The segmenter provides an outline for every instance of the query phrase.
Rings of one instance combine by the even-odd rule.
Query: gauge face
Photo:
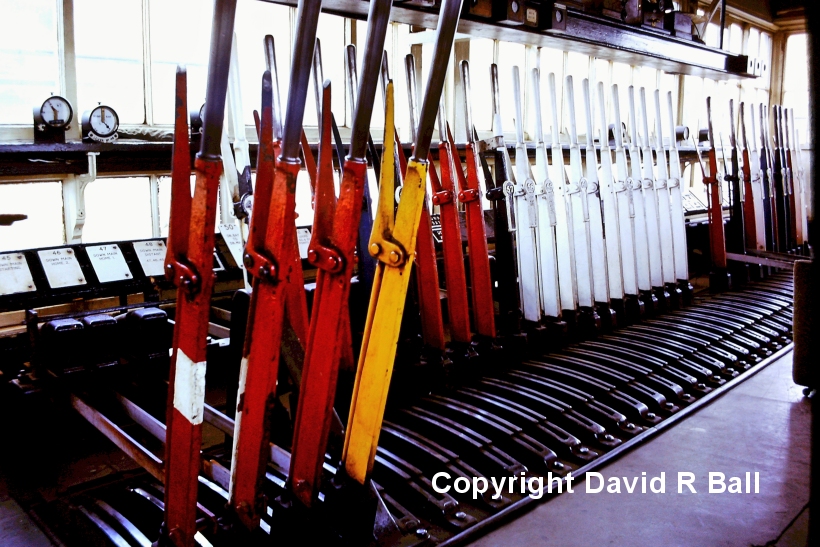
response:
[[[204,124],[205,104],[203,103],[200,109],[199,113],[200,119],[200,123]]]
[[[49,126],[55,128],[64,128],[71,122],[73,115],[73,111],[70,104],[65,98],[58,96],[52,96],[45,101],[41,107],[40,114],[44,122]]]
[[[112,135],[117,131],[119,121],[118,116],[114,110],[107,106],[101,105],[93,109],[88,119],[89,127],[98,137],[108,137]]]

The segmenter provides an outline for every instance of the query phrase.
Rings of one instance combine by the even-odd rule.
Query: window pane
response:
[[[326,80],[330,80],[332,84],[331,109],[335,116],[338,124],[343,124],[345,119],[345,82],[344,61],[345,55],[344,28],[344,18],[323,13],[319,17],[317,35],[321,45],[323,72],[322,77]],[[305,126],[318,126],[317,111],[315,100],[313,75],[311,75],[310,85],[303,122]]]
[[[783,103],[785,107],[793,109],[795,127],[800,134],[801,145],[810,142],[809,105],[809,93],[808,70],[809,63],[807,53],[807,34],[793,34],[787,39],[784,73],[784,88]]]
[[[179,64],[187,66],[188,110],[198,110],[205,100],[205,92],[212,20],[213,3],[199,0],[150,0],[150,10],[152,70],[152,96],[154,123],[163,124],[172,124],[174,120],[174,96],[176,67]]]
[[[520,100],[524,101],[528,79],[526,75],[526,50],[523,44],[507,42],[499,42],[498,73],[500,96],[500,112],[504,131],[510,136],[514,135],[516,130],[515,119],[516,115],[515,108],[515,100],[513,89],[512,66],[518,67],[521,96]],[[524,116],[523,111],[523,102],[522,107],[522,116]]]
[[[720,33],[720,29],[718,24],[714,23],[709,23],[704,33],[703,39],[706,45],[708,46],[717,48],[719,44]]]
[[[760,31],[755,28],[750,28],[747,46],[746,54],[751,57],[758,57],[760,44]]]
[[[472,39],[470,45],[470,73],[471,95],[470,100],[472,108],[473,123],[477,130],[484,130],[488,131],[492,129],[492,109],[482,107],[491,95],[490,78],[490,68],[493,58],[493,41],[489,39]],[[464,136],[458,136],[456,140],[462,140]]]
[[[407,92],[404,63],[405,56],[410,53],[409,49],[394,52],[393,48],[394,42],[394,36],[399,25],[394,23],[388,27],[384,47],[387,57],[390,76],[394,84],[394,113],[396,125],[400,127],[407,125],[408,115],[406,98]],[[367,33],[367,21],[354,21],[356,28],[357,50],[357,65],[359,77],[363,69],[363,57]],[[380,77],[371,119],[371,128],[384,129],[383,91]],[[352,125],[353,111],[348,102],[347,126]],[[418,95],[423,95],[424,89],[418,86]],[[403,104],[403,108],[399,109],[398,104]]]
[[[605,87],[609,86],[611,82],[611,64],[609,60],[595,58],[592,67],[593,70],[590,75],[590,81],[593,86],[597,88],[598,82],[603,82]]]
[[[675,123],[678,124],[677,115],[678,91],[678,76],[671,74],[661,72],[660,79],[660,101],[661,117],[664,127],[665,137],[668,138],[670,129],[667,126],[669,116],[668,113],[668,95],[671,91],[672,99],[672,117]]]
[[[652,136],[654,132],[655,117],[654,102],[654,92],[657,87],[658,76],[659,70],[647,67],[641,67],[634,72],[636,117],[637,130],[642,147],[647,142],[645,139]],[[646,115],[646,124],[648,127],[648,135],[644,129],[644,112],[642,98],[642,90],[645,95]]]
[[[608,123],[612,123],[609,119],[608,109],[611,102],[611,93],[610,89],[611,73],[611,62],[601,59],[595,59],[593,64],[594,74],[590,74],[590,97],[592,110],[593,132],[593,138],[597,140],[600,136],[601,126],[600,120],[601,116],[600,112],[599,91],[598,82],[603,83],[603,95],[605,112]]]
[[[167,237],[169,232],[171,193],[172,180],[170,176],[160,176],[158,179],[158,201],[160,232],[160,237]],[[217,198],[216,223],[217,227],[217,232],[221,217],[221,201]],[[191,196],[194,192],[196,178],[192,173],[190,180]],[[255,185],[255,172],[252,172],[251,177],[252,185]]]
[[[684,103],[682,123],[689,127],[691,134],[696,136],[699,128],[705,126],[705,99],[703,93],[703,78],[687,75],[684,78]]]
[[[736,54],[740,54],[742,51],[742,45],[743,31],[742,26],[736,23],[732,23],[730,27],[730,35],[728,43],[729,51]]]
[[[274,38],[278,79],[282,108],[286,105],[291,56],[290,7],[253,0],[242,0],[238,2],[235,23],[235,30],[239,55],[240,79],[242,94],[243,120],[246,125],[254,125],[253,110],[259,110],[261,103],[261,86],[262,76],[266,68],[263,43],[265,35],[271,34]]]
[[[761,33],[760,35],[759,58],[762,64],[762,76],[759,78],[761,86],[768,89],[770,76],[772,48],[771,39],[771,35],[767,33]]]
[[[297,179],[295,194],[296,210],[296,226],[312,226],[314,213],[313,210],[309,176],[307,170],[300,170]],[[368,177],[372,176],[369,172]]]
[[[788,37],[786,46],[785,65],[784,82],[783,86],[785,91],[808,90],[808,67],[807,44],[807,34],[795,34]]]
[[[169,230],[171,191],[171,176],[160,176],[158,179],[158,203],[159,215],[160,233],[161,237],[168,237]]]
[[[569,130],[570,124],[574,122],[578,136],[586,134],[586,119],[583,100],[582,89],[582,80],[588,77],[589,73],[590,58],[586,55],[575,52],[568,52],[567,65],[567,74],[573,76],[573,84],[575,111],[575,120],[570,119],[569,103],[566,99],[562,102],[565,115],[562,122],[559,120],[569,135]],[[566,92],[566,76],[560,83],[556,81],[556,85],[561,85],[562,89]]]
[[[58,182],[0,184],[0,214],[27,214],[28,218],[0,228],[0,251],[19,250],[40,247],[59,245],[64,244],[62,185]]]
[[[145,122],[142,53],[142,15],[141,0],[121,0],[115,3],[105,0],[74,0],[75,41],[78,101],[77,110],[78,117],[84,111],[93,109],[100,102],[113,108],[118,113],[121,123],[141,124]],[[114,29],[111,25],[113,21],[130,21],[125,25],[116,25],[116,39],[110,39]]]
[[[126,178],[100,178],[89,184],[85,189],[86,217],[82,239],[84,243],[148,238],[152,237],[150,202],[150,185],[148,177],[130,177]]]
[[[549,76],[552,72],[556,80],[558,97],[556,99],[559,111],[558,115],[560,124],[561,85],[563,74],[563,64],[564,52],[562,51],[550,48],[540,48],[540,71],[541,77],[540,86],[543,130],[544,142],[551,147],[551,133],[552,119],[551,102],[549,86]]]
[[[395,48],[388,49],[388,53],[393,50],[393,57],[389,58],[391,75],[394,83],[394,89],[406,89],[406,81],[403,68],[404,57],[411,52],[410,42],[410,25],[392,23],[392,32]],[[398,92],[395,97],[394,109],[395,123],[402,141],[410,142],[411,132],[408,122],[409,116],[409,109],[406,93]],[[379,105],[383,106],[379,117],[384,118],[383,103],[379,96],[374,113],[375,118]]]
[[[22,2],[15,0],[0,0],[0,11],[3,15],[0,19],[0,123],[32,124],[32,108],[38,106],[51,94],[61,94],[59,76],[56,7],[56,0],[29,0]]]

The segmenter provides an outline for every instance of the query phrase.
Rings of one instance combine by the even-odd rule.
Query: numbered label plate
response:
[[[32,292],[36,290],[28,265],[22,253],[9,253],[7,254],[0,254],[0,296],[4,295],[27,292]]]
[[[309,227],[301,227],[297,229],[297,239],[300,257],[302,259],[307,259],[307,254],[309,245],[311,238],[311,231]]]
[[[153,241],[144,241],[134,242],[133,245],[135,252],[146,276],[164,276],[164,263],[167,249],[163,241],[159,240]]]
[[[58,249],[38,251],[38,255],[44,270],[50,287],[53,288],[59,288],[83,285],[87,282],[75,255],[73,249]]]
[[[440,214],[436,213],[431,215],[431,224],[433,237],[435,242],[440,245],[442,244],[443,240],[441,224],[441,219]]]
[[[100,282],[104,283],[116,281],[128,280],[133,278],[120,249],[118,245],[114,244],[107,245],[96,245],[84,247]]]
[[[241,269],[244,269],[243,261],[244,245],[240,228],[237,224],[219,224],[219,230],[227,245],[234,260]]]

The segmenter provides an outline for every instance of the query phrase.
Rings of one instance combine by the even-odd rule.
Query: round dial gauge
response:
[[[59,129],[67,127],[73,117],[73,110],[70,104],[65,98],[58,96],[50,96],[43,104],[40,109],[40,115],[45,124],[53,128]]]
[[[108,137],[114,134],[118,128],[119,121],[117,113],[110,106],[100,105],[93,109],[89,117],[88,122],[91,130],[99,137]]]
[[[203,103],[200,109],[199,113],[200,119],[200,123],[204,124],[205,104],[206,103]]]

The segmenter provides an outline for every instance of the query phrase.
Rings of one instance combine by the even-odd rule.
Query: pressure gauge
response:
[[[205,106],[204,102],[198,111],[192,110],[189,113],[190,117],[191,129],[191,134],[193,139],[199,137],[202,131],[204,120]]]
[[[119,119],[117,114],[111,107],[104,105],[99,105],[90,111],[86,111],[83,115],[82,125],[83,139],[107,143],[114,142],[118,137],[117,131],[119,123]]]
[[[65,143],[65,132],[70,128],[70,124],[73,118],[73,110],[68,100],[60,96],[52,95],[39,106],[33,107],[33,121],[35,142],[50,142]]]
[[[54,129],[66,129],[73,117],[73,110],[69,102],[64,98],[60,96],[52,96],[44,102],[40,108],[40,115],[44,123]]]

